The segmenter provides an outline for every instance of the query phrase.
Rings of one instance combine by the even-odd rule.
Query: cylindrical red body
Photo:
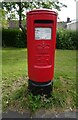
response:
[[[49,80],[53,80],[54,72],[54,58],[55,54],[56,38],[56,30],[57,16],[56,12],[49,10],[33,10],[27,13],[27,40],[28,56],[28,73],[29,79],[35,82],[42,82],[40,83],[51,81]]]

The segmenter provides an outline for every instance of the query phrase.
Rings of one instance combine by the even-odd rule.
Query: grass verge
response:
[[[77,104],[76,99],[77,94],[76,91],[76,51],[74,50],[56,50],[55,65],[54,85],[53,91],[51,97],[47,99],[45,95],[41,96],[40,95],[36,96],[34,96],[30,93],[28,92],[27,88],[28,84],[27,63],[27,49],[6,48],[5,47],[2,51],[2,86],[3,84],[2,89],[3,98],[2,102],[3,106],[3,111],[7,110],[8,109],[13,109],[21,111],[24,111],[28,109],[28,110],[35,111],[36,109],[43,108],[47,109],[48,108],[55,109],[59,108],[64,109],[75,109]]]

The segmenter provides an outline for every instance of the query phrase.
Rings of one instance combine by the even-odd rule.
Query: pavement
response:
[[[16,111],[13,111],[9,110],[8,112],[2,113],[2,117],[3,119],[1,120],[4,120],[6,118],[7,119],[12,118],[10,119],[17,118],[23,118],[21,119],[25,118],[24,119],[28,118],[26,119],[31,118],[32,119],[39,118],[37,119],[41,118],[39,119],[44,118],[46,118],[49,119],[47,118],[51,119],[58,118],[62,118],[60,120],[63,118],[72,118],[77,120],[78,118],[78,110],[77,112],[73,111],[67,110],[64,112],[59,113],[61,112],[58,113],[54,113],[48,110],[39,110],[32,114],[28,111],[24,113],[20,113]]]

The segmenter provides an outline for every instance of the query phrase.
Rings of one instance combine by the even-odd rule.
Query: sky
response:
[[[61,2],[65,4],[66,6],[67,4],[67,8],[63,7],[59,13],[58,11],[59,15],[60,21],[66,21],[68,16],[70,19],[71,20],[77,19],[76,18],[76,2],[73,0],[59,0],[59,2]]]

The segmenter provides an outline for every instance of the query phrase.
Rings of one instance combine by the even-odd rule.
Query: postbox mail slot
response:
[[[36,23],[40,24],[38,23],[43,24],[50,24],[54,22],[51,20],[35,20],[34,23]]]

